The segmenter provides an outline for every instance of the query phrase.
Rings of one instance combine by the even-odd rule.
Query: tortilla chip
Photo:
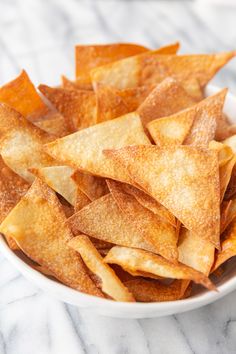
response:
[[[236,153],[236,134],[226,139],[221,143],[223,143],[231,148],[234,153]]]
[[[17,78],[1,87],[0,90],[0,102],[8,105],[16,110],[28,119],[32,121],[36,121],[49,113],[49,109],[43,101],[37,92],[34,86],[30,80],[26,72],[23,70]]]
[[[13,237],[24,253],[30,258],[53,273],[59,279],[65,284],[78,290],[94,295],[103,296],[89,277],[83,264],[78,254],[67,246],[67,242],[73,237],[68,227],[65,223],[66,219],[59,202],[54,192],[45,184],[40,180],[36,180],[26,194],[0,225],[0,232],[9,237]]]
[[[173,281],[171,284],[167,285],[157,281],[142,279],[135,279],[133,280],[129,280],[124,283],[127,288],[131,291],[137,301],[144,302],[154,302],[173,301],[188,297],[190,295],[189,291],[186,291],[186,284],[189,285],[189,281],[177,280]]]
[[[170,223],[172,226],[176,227],[176,222],[175,218],[164,206],[159,203],[153,198],[147,194],[143,191],[131,185],[126,184],[122,184],[122,187],[125,192],[131,195],[136,198],[137,201],[144,207],[151,211],[155,214],[157,215],[166,222]]]
[[[122,187],[122,183],[109,180],[107,183],[110,191],[115,201],[122,212],[129,217],[138,232],[143,235],[143,237],[151,240],[158,250],[157,254],[158,253],[164,257],[172,261],[176,261],[178,257],[177,250],[177,241],[175,229],[172,225],[164,221],[156,215],[141,205],[132,195],[125,193]]]
[[[219,165],[220,167],[224,165],[233,157],[233,153],[232,149],[228,146],[222,143],[212,140],[209,144],[209,148],[218,152]]]
[[[117,44],[95,45],[77,45],[75,48],[76,80],[81,84],[87,84],[87,85],[91,83],[90,74],[90,70],[95,68],[121,59],[139,54],[148,51],[148,48],[139,45],[128,43],[115,43]]]
[[[220,181],[220,191],[221,201],[223,200],[225,192],[229,183],[231,177],[232,171],[236,163],[236,155],[234,155],[231,159],[222,166],[221,165],[219,169]]]
[[[138,86],[149,85],[156,83],[159,83],[168,77],[172,77],[180,81],[189,93],[192,86],[192,82],[193,78],[199,82],[201,88],[203,88],[222,67],[231,59],[235,56],[235,52],[229,52],[216,54],[196,55],[161,55],[156,51],[144,53],[130,58],[123,59],[117,62],[102,66],[91,71],[92,80],[94,85],[101,83],[121,89],[130,88]]]
[[[72,174],[72,178],[78,186],[81,191],[92,201],[101,197],[109,192],[105,179],[77,171],[76,171]]]
[[[189,134],[183,143],[186,145],[190,145],[203,147],[207,148],[210,141],[214,139],[216,131],[217,123],[222,115],[223,108],[227,91],[227,89],[225,89],[212,96],[208,97],[196,105],[188,109],[195,111],[195,117],[193,125]]]
[[[130,179],[125,169],[119,168],[108,158],[103,155],[103,150],[117,148],[129,145],[146,144],[150,144],[150,142],[143,130],[139,116],[135,113],[130,113],[130,114],[102,123],[75,133],[46,145],[46,151],[55,158],[62,162],[71,166],[83,172],[90,173],[94,175],[115,179],[125,182],[130,182]]]
[[[150,122],[159,118],[166,117],[174,114],[195,104],[196,102],[184,89],[178,81],[172,78],[168,77],[159,84],[153,89],[139,108],[138,112],[140,115],[142,122],[145,127]]]
[[[45,119],[40,121],[34,122],[35,125],[46,132],[55,136],[56,137],[62,137],[69,134],[70,133],[66,126],[64,117],[57,113],[58,114],[54,114],[54,116],[49,119]]]
[[[219,180],[218,157],[215,151],[199,149],[188,146],[171,147],[163,149],[160,149],[155,146],[134,146],[116,150],[103,151],[105,155],[120,162],[130,175],[131,178],[149,194],[165,207],[182,222],[184,226],[194,233],[198,234],[205,239],[211,242],[217,247],[219,247],[220,211],[220,193]]]
[[[181,228],[181,230],[178,245],[179,258],[179,262],[180,262],[208,276],[210,272],[212,266],[214,262],[215,248],[213,244],[208,241],[204,240],[200,235],[194,234],[185,228]]]
[[[228,226],[236,217],[236,199],[232,199],[234,200],[224,201],[222,202],[221,207],[221,234]]]
[[[44,151],[43,144],[51,140],[53,138],[29,122],[17,112],[5,105],[0,104],[0,133],[2,134],[0,144],[1,155],[5,163],[16,173],[30,183],[34,180],[34,176],[27,170],[30,168],[39,168],[54,165],[56,162]]]
[[[60,88],[56,88],[50,87],[46,85],[40,85],[39,89],[42,93],[63,116],[66,122],[68,130],[71,132],[86,128],[95,124],[96,124],[96,98],[94,92],[90,91],[82,90],[71,90]]]
[[[79,236],[72,238],[68,243],[69,246],[80,254],[84,262],[89,269],[98,277],[101,282],[101,287],[102,291],[113,299],[117,301],[125,301],[129,302],[131,301],[135,301],[132,295],[116,275],[114,271],[104,262],[102,257],[87,236],[83,235],[79,235]]]
[[[236,133],[236,126],[231,124],[229,121],[228,117],[223,113],[217,124],[216,135],[215,139],[219,141],[221,141],[231,136]]]
[[[191,268],[181,263],[176,264],[169,261],[162,257],[143,250],[124,247],[116,246],[112,248],[104,259],[105,262],[110,263],[114,263],[119,265],[126,270],[126,266],[134,271],[139,270],[143,271],[167,278],[178,279],[191,280],[202,285],[211,290],[214,290],[215,288],[214,284],[202,273]]]
[[[231,177],[226,190],[224,197],[224,199],[229,200],[230,198],[234,198],[236,193],[236,164],[233,168],[231,175]]]
[[[74,208],[75,213],[84,208],[84,207],[90,203],[91,203],[91,200],[78,188],[77,187],[76,198]]]
[[[71,177],[74,171],[73,169],[67,166],[52,166],[50,167],[46,167],[38,169],[33,168],[29,170],[34,174],[34,175],[38,177],[48,185],[48,186],[61,195],[72,205],[74,206],[76,201],[77,193],[77,189],[78,189],[77,185]]]
[[[153,139],[156,145],[160,147],[179,145],[181,145],[189,133],[193,123],[195,116],[194,111],[190,109],[185,111],[185,113],[181,112],[168,117],[162,118],[157,119],[150,122],[147,126],[147,128]]]
[[[94,201],[75,214],[70,218],[67,221],[74,235],[78,235],[80,233],[84,233],[92,237],[111,243],[124,246],[142,248],[155,253],[159,252],[159,246],[154,238],[154,235],[150,229],[144,230],[137,229],[136,223],[118,207],[111,194],[108,194]],[[170,240],[171,236],[168,233],[167,235]]]
[[[83,84],[78,81],[72,81],[68,79],[68,78],[63,75],[61,76],[62,84],[62,88],[72,90],[93,90],[92,85],[91,83],[87,84]]]
[[[220,266],[229,259],[235,256],[236,254],[236,220],[235,218],[226,230],[223,235],[224,240],[221,245],[221,249],[216,256],[216,260],[213,268],[212,271],[213,272]]]

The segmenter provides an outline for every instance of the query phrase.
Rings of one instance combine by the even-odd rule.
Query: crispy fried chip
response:
[[[32,121],[36,121],[49,113],[49,109],[43,101],[37,92],[34,86],[30,80],[26,72],[23,70],[17,78],[10,82],[0,88],[0,102],[5,103],[16,110],[28,119]]]
[[[71,90],[60,88],[56,88],[50,87],[46,85],[40,85],[39,89],[42,93],[63,116],[65,119],[68,128],[71,133],[78,130],[83,129],[96,124],[96,98],[94,92],[90,91],[82,90]]]
[[[189,134],[185,140],[183,144],[204,147],[208,147],[210,141],[214,139],[216,131],[217,123],[220,118],[222,114],[225,98],[227,92],[226,88],[218,93],[212,96],[208,97],[199,103],[189,109],[195,111],[195,116],[194,120],[193,125]]]
[[[205,240],[200,236],[191,232],[185,228],[181,228],[181,230],[178,245],[179,258],[179,262],[180,262],[192,268],[201,272],[207,276],[209,275],[211,268],[214,262],[215,249],[214,245],[210,242]]]
[[[171,116],[154,120],[150,122],[147,126],[147,128],[153,139],[156,144],[160,147],[170,146],[177,145],[181,145],[187,136],[190,130],[194,120],[195,116],[194,111],[190,109],[185,111],[185,113],[181,112]]]
[[[234,135],[233,135],[230,137],[224,140],[223,143],[231,148],[234,153],[236,153],[236,134]]]
[[[188,290],[186,292],[186,285],[189,286],[189,281],[183,280],[174,280],[171,284],[167,285],[157,281],[142,279],[132,279],[134,280],[129,280],[124,283],[127,288],[131,291],[137,301],[144,302],[155,302],[172,301],[177,300],[188,297],[190,294]]]
[[[36,180],[29,190],[17,205],[10,213],[2,223],[0,227],[0,232],[9,237],[13,237],[26,255],[39,264],[50,271],[65,284],[71,287],[93,295],[103,296],[89,277],[83,264],[79,256],[71,249],[67,245],[67,241],[73,237],[68,227],[65,223],[66,219],[55,193],[40,180]]]
[[[221,233],[225,230],[230,223],[236,218],[236,199],[232,199],[234,200],[224,201],[222,202],[221,207]]]
[[[84,233],[95,238],[115,244],[131,247],[142,248],[155,253],[159,252],[159,248],[155,238],[155,234],[150,229],[144,230],[137,229],[136,221],[135,223],[130,217],[120,210],[113,198],[111,194],[108,194],[94,201],[68,219],[67,221],[71,228],[72,232],[76,235],[79,233]],[[169,231],[168,238],[171,238]]]
[[[71,177],[76,183],[81,191],[92,201],[101,197],[109,192],[106,182],[104,178],[98,177],[77,171],[75,171]]]
[[[231,175],[231,177],[226,190],[224,198],[227,200],[231,199],[229,198],[234,198],[236,193],[236,165],[234,165]]]
[[[29,122],[17,112],[6,105],[0,104],[0,133],[2,134],[0,144],[1,155],[5,162],[11,169],[22,177],[28,182],[32,182],[34,180],[34,176],[27,170],[30,168],[39,168],[54,165],[56,162],[44,151],[43,144],[51,140],[53,138]]]
[[[101,283],[101,287],[103,292],[108,295],[112,298],[117,301],[135,301],[133,296],[116,275],[114,271],[104,262],[102,257],[87,236],[83,235],[78,236],[73,238],[68,242],[68,245],[80,254],[84,262],[89,269],[100,279]]]
[[[64,117],[59,114],[60,113],[55,113],[54,116],[49,119],[39,120],[41,121],[34,122],[35,125],[46,132],[55,136],[56,137],[62,137],[69,134],[70,133],[68,129],[67,128]]]
[[[148,51],[148,48],[139,45],[128,43],[115,43],[117,44],[95,45],[77,45],[75,48],[76,75],[77,81],[81,84],[85,84],[89,85],[91,83],[90,74],[90,70],[102,65],[104,65],[121,59],[139,54]]]
[[[126,270],[126,265],[129,269],[133,269],[134,271],[139,270],[150,273],[167,278],[178,279],[192,280],[197,283],[199,283],[211,290],[215,289],[214,285],[205,275],[200,272],[193,269],[183,264],[179,263],[176,264],[171,262],[160,256],[143,250],[125,247],[115,246],[109,252],[105,258],[104,261],[108,263],[114,263],[119,265]]]
[[[231,148],[225,144],[212,140],[209,144],[209,148],[218,152],[219,165],[220,167],[227,163],[233,156],[233,152]]]
[[[121,210],[124,213],[128,216],[137,230],[144,238],[151,239],[153,244],[155,244],[156,248],[159,254],[168,259],[173,261],[177,260],[178,256],[177,251],[177,241],[175,229],[172,225],[164,221],[156,215],[141,205],[132,195],[128,194],[124,191],[122,187],[122,183],[110,180],[111,181],[107,181],[108,186],[111,193],[118,206]]]
[[[141,105],[138,110],[143,124],[145,126],[150,122],[157,119],[162,117],[166,117],[174,114],[178,112],[195,104],[196,102],[184,89],[178,81],[172,78],[168,77],[164,80],[152,90],[145,100]]]
[[[158,216],[175,227],[176,227],[176,222],[175,218],[164,206],[159,203],[152,197],[147,194],[143,191],[131,185],[126,184],[122,184],[122,187],[126,193],[130,194],[135,197],[138,202],[146,208],[151,211]]]
[[[89,199],[87,195],[82,192],[79,188],[77,188],[76,199],[74,207],[74,211],[77,212],[82,209],[87,205],[90,203],[91,203],[91,199]]]
[[[62,84],[62,88],[72,90],[93,90],[92,85],[93,84],[83,84],[78,81],[72,81],[68,79],[68,78],[63,75],[61,76]]]
[[[214,266],[212,270],[213,273],[218,267],[229,259],[235,256],[236,254],[236,219],[234,218],[232,222],[228,227],[224,233],[223,236],[224,239],[221,245],[221,251],[218,252]]]
[[[55,158],[62,162],[80,170],[95,175],[119,180],[125,182],[130,182],[130,179],[125,169],[117,167],[115,163],[105,156],[103,154],[103,150],[117,148],[129,145],[146,144],[150,144],[150,142],[143,130],[139,116],[135,113],[132,113],[91,127],[57,140],[51,143],[46,145],[46,151]]]
[[[205,86],[216,73],[220,69],[231,59],[235,56],[235,52],[221,53],[217,54],[195,55],[160,55],[157,51],[145,53],[97,68],[97,69],[92,70],[91,75],[94,85],[101,83],[121,89],[153,84],[155,83],[159,83],[167,77],[172,77],[180,81],[189,93],[193,84],[193,78],[199,82],[201,89]]]
[[[65,198],[70,204],[74,206],[76,202],[77,194],[77,189],[78,189],[77,185],[71,177],[74,171],[71,167],[65,166],[49,166],[51,167],[38,168],[38,169],[34,168],[30,169],[33,174],[38,177],[43,181],[51,188]]]
[[[223,200],[225,192],[230,181],[232,171],[236,163],[236,156],[235,154],[232,158],[219,168],[220,180],[220,191],[221,201]]]
[[[215,151],[194,148],[187,146],[171,147],[164,149],[160,149],[155,146],[135,146],[114,150],[103,151],[105,155],[120,162],[130,175],[133,180],[170,211],[191,231],[200,235],[205,239],[211,242],[217,247],[219,247],[220,210],[220,195],[219,180],[218,157]]]

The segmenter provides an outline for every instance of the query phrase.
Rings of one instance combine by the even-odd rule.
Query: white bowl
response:
[[[0,234],[0,249],[6,258],[28,279],[40,288],[62,301],[80,307],[90,309],[97,313],[102,315],[123,318],[149,318],[170,315],[195,309],[210,303],[222,297],[236,289],[236,259],[230,260],[227,264],[224,274],[215,281],[218,288],[218,292],[212,291],[208,291],[199,287],[195,289],[193,294],[190,298],[182,300],[174,301],[150,303],[131,303],[117,302],[110,300],[103,299],[82,293],[48,278],[32,268],[22,259],[10,249]],[[232,94],[228,93],[225,106],[225,112],[230,118],[232,123],[236,123],[236,98]],[[212,95],[220,90],[218,87],[208,86],[206,89],[206,95]]]

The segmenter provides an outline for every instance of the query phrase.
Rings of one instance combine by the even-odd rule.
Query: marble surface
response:
[[[208,5],[203,2],[171,1],[145,1],[133,0],[125,1],[25,0],[0,0],[0,84],[4,83],[18,74],[21,68],[25,68],[35,83],[57,84],[61,73],[73,78],[73,46],[77,43],[101,43],[111,41],[135,41],[154,47],[178,40],[182,41],[182,52],[208,52],[229,50],[236,47],[236,29],[235,24],[236,8],[232,6]],[[128,320],[116,319],[97,316],[87,310],[81,310],[56,301],[24,279],[4,258],[0,255],[0,354],[76,354],[81,353],[98,354],[146,354],[150,353],[203,354],[236,353],[236,292],[211,305],[188,313],[158,319]],[[234,61],[213,81],[222,86],[227,86],[236,93],[236,69]]]

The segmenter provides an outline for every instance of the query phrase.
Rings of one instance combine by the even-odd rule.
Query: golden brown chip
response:
[[[60,113],[55,113],[53,117],[51,115],[50,119],[46,119],[35,122],[34,123],[35,125],[46,132],[55,136],[56,137],[62,137],[69,134],[70,133],[67,128],[66,125],[64,117],[59,114]]]
[[[229,121],[228,117],[223,113],[221,117],[218,121],[217,123],[216,136],[215,135],[216,140],[222,141],[223,140],[230,137],[236,133],[236,125],[232,125]]]
[[[105,155],[120,162],[130,175],[131,178],[149,194],[170,211],[182,222],[184,226],[193,232],[199,234],[205,239],[211,242],[217,247],[219,247],[220,211],[220,193],[219,180],[218,157],[215,151],[200,149],[188,146],[171,147],[163,149],[160,149],[155,146],[134,146],[116,150],[103,151]]]
[[[131,247],[142,248],[158,254],[160,248],[157,243],[159,232],[156,238],[154,233],[155,229],[150,229],[144,230],[137,229],[137,221],[133,222],[129,216],[120,210],[110,193],[89,204],[70,218],[67,221],[71,228],[72,232],[76,235],[79,233],[84,233],[95,238],[115,244]],[[167,241],[167,245],[173,244],[167,240],[172,240],[172,234],[170,231],[166,233]],[[171,248],[169,246],[166,251],[162,250],[170,255],[174,254],[170,252]],[[155,225],[157,229],[159,227]]]
[[[178,245],[179,258],[179,262],[180,262],[192,268],[201,272],[207,276],[209,275],[211,268],[214,262],[215,249],[214,245],[210,242],[205,240],[200,236],[191,232],[185,228],[181,228],[181,230]]]
[[[74,81],[69,80],[68,78],[63,75],[61,76],[62,84],[62,88],[72,90],[93,90],[92,85],[91,83],[87,84],[80,83],[79,80],[77,82],[76,80]]]
[[[46,85],[40,85],[39,89],[42,93],[63,116],[65,119],[68,128],[71,133],[78,130],[83,129],[96,124],[96,99],[95,95],[93,91],[81,90],[71,90],[60,88],[56,88],[50,87]]]
[[[156,145],[160,147],[170,146],[177,145],[181,145],[187,136],[192,126],[195,116],[194,111],[190,109],[184,113],[180,112],[174,115],[163,118],[160,118],[152,121],[146,126],[153,139]]]
[[[51,188],[65,198],[71,205],[75,206],[77,195],[77,189],[78,189],[77,185],[71,177],[74,171],[71,167],[65,166],[49,166],[51,167],[37,168],[39,169],[34,168],[30,169],[33,174],[38,177],[43,181]]]
[[[87,195],[85,195],[78,187],[77,189],[76,198],[74,208],[75,213],[84,208],[84,207],[90,203],[91,203],[91,199],[88,198]]]
[[[83,264],[76,252],[69,248],[67,243],[73,236],[65,223],[66,219],[61,206],[54,192],[45,184],[40,180],[36,180],[22,199],[8,215],[2,223],[0,227],[0,232],[9,237],[14,238],[20,247],[27,256],[42,266],[50,271],[65,284],[71,287],[93,295],[103,296],[89,277]]]
[[[0,133],[2,134],[0,144],[1,155],[4,161],[14,172],[18,174],[28,182],[32,182],[34,180],[34,176],[27,170],[30,168],[39,168],[54,165],[57,163],[44,151],[43,144],[51,140],[53,138],[29,122],[17,112],[4,104],[0,104]]]
[[[236,199],[232,199],[234,200],[224,201],[222,202],[221,207],[221,233],[226,229],[231,222],[235,219],[236,215]]]
[[[109,192],[106,182],[104,178],[98,177],[77,171],[75,171],[71,177],[75,182],[78,186],[81,191],[92,201],[101,197]]]
[[[102,257],[87,236],[83,235],[78,236],[73,238],[68,242],[69,247],[70,247],[79,253],[87,267],[98,277],[101,282],[101,288],[103,292],[112,298],[117,301],[125,301],[129,302],[131,301],[135,301],[133,296],[116,275],[114,271],[104,262]]]
[[[101,83],[119,88],[119,89],[130,88],[137,86],[149,85],[163,81],[167,77],[172,77],[180,81],[189,93],[192,86],[193,78],[199,82],[201,89],[205,86],[216,73],[220,69],[231,59],[235,56],[235,52],[229,52],[216,54],[196,55],[160,55],[157,51],[144,53],[130,58],[123,59],[117,62],[102,66],[96,69],[92,70],[91,75],[94,85]]]
[[[228,227],[224,233],[223,236],[224,239],[221,245],[221,251],[218,252],[214,266],[212,270],[213,273],[218,267],[229,259],[235,256],[236,254],[236,219],[234,218],[232,222]]]
[[[127,288],[131,291],[137,301],[144,302],[158,302],[179,300],[185,298],[189,296],[189,291],[186,291],[186,284],[189,285],[189,281],[183,280],[174,280],[171,284],[167,285],[157,281],[142,279],[132,279],[134,280],[129,280],[124,283]]]
[[[55,158],[62,162],[82,171],[95,175],[119,180],[130,183],[130,179],[125,169],[117,168],[116,164],[104,155],[103,154],[103,149],[112,149],[130,145],[145,144],[147,145],[151,143],[145,134],[138,114],[134,113],[129,114],[115,119],[111,121],[104,122],[57,140],[51,143],[46,145],[46,151]]]
[[[220,179],[220,191],[221,201],[223,200],[225,192],[229,183],[231,177],[232,171],[236,163],[236,155],[233,156],[233,157],[222,166],[221,165],[219,169]]]
[[[122,183],[110,180],[111,181],[107,181],[109,189],[112,195],[118,206],[121,210],[132,222],[137,231],[141,236],[142,234],[144,238],[152,240],[152,243],[155,244],[156,248],[159,254],[168,259],[173,261],[177,260],[178,256],[177,251],[177,241],[175,229],[172,225],[164,221],[156,215],[141,205],[132,195],[128,194],[124,191],[122,187]]]
[[[121,59],[135,55],[148,51],[148,48],[139,45],[128,43],[115,43],[117,44],[95,45],[77,45],[75,48],[76,75],[77,81],[81,84],[85,84],[89,85],[91,83],[90,74],[90,70],[102,65],[104,65]]]
[[[233,135],[230,137],[224,140],[223,143],[231,148],[234,153],[236,153],[236,134],[234,135]]]
[[[162,117],[166,117],[174,114],[195,104],[196,102],[185,90],[179,82],[172,78],[168,77],[164,80],[152,90],[145,100],[141,105],[138,110],[143,124],[146,127],[147,124],[152,121]]]
[[[135,271],[139,270],[143,271],[167,278],[178,279],[192,280],[197,283],[199,283],[211,290],[215,289],[214,285],[205,275],[200,272],[193,269],[181,263],[173,263],[158,255],[139,249],[125,247],[115,246],[109,252],[105,258],[104,261],[108,263],[114,263],[119,265],[126,270],[126,267]]]
[[[49,113],[49,109],[43,101],[37,92],[34,86],[30,80],[26,72],[23,70],[17,78],[1,87],[0,90],[0,102],[5,103],[16,110],[28,119],[32,121],[36,121]]]
[[[226,164],[233,156],[233,152],[231,148],[225,144],[212,140],[209,144],[209,148],[218,152],[219,165],[220,167]]]

